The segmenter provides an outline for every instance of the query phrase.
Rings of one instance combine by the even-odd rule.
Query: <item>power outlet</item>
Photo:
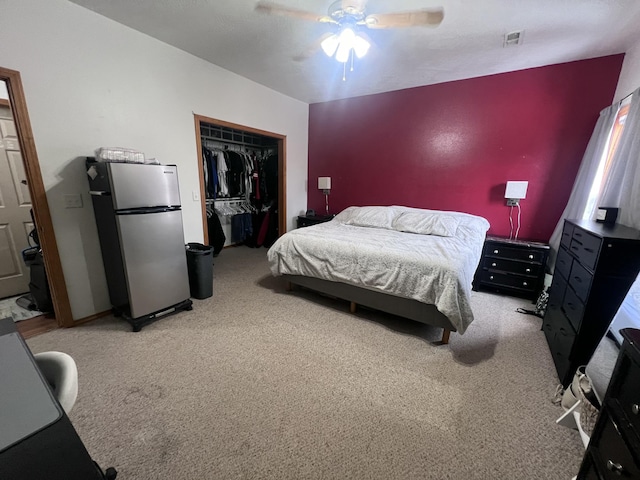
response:
[[[81,208],[83,207],[83,203],[81,194],[68,194],[64,195],[64,204],[65,208]]]
[[[518,199],[511,198],[507,199],[506,205],[511,207],[520,205],[519,204],[519,199]]]

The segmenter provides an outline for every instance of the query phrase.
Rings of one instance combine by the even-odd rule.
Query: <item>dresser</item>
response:
[[[602,407],[577,478],[583,480],[640,479],[640,329],[622,329],[624,341],[605,396],[602,403]]]
[[[302,215],[297,217],[297,227],[300,228],[326,222],[332,220],[334,217],[334,215]]]
[[[542,243],[514,240],[497,237],[487,236],[484,245],[481,260],[475,275],[473,285],[474,290],[485,289],[528,298],[533,300],[537,298],[542,290],[544,283],[545,267],[550,246]]]
[[[640,231],[620,225],[609,226],[597,222],[581,220],[565,220],[561,242],[556,262],[553,280],[549,293],[549,300],[542,327],[561,383],[567,386],[578,367],[587,363],[607,329],[617,310],[640,270]]]

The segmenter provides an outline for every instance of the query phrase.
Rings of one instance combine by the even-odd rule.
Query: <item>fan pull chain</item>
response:
[[[346,81],[346,63],[347,62],[343,63],[343,76],[342,80],[345,81]]]
[[[354,51],[352,48],[350,54],[351,58],[351,62],[350,71],[353,72],[354,70]]]

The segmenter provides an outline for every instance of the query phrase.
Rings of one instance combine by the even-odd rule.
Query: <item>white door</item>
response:
[[[15,126],[11,110],[6,101],[0,100],[0,298],[18,295],[29,291],[29,269],[24,264],[21,253],[23,249],[29,247],[28,234],[33,227],[30,213],[31,201],[26,181],[26,177]]]

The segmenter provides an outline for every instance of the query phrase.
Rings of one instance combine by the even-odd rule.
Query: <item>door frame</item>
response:
[[[20,72],[0,67],[0,79],[5,81],[8,92],[10,105],[13,115],[29,190],[38,236],[42,249],[46,272],[52,299],[55,317],[58,325],[62,327],[72,327],[74,323],[56,240],[36,149],[20,74]]]
[[[286,206],[286,135],[279,134],[204,116],[193,113],[196,132],[197,160],[200,188],[200,194],[204,240],[204,244],[209,245],[209,241],[206,208],[206,195],[204,177],[204,171],[202,159],[201,123],[206,123],[218,126],[236,129],[272,138],[277,140],[278,154],[278,230],[280,235],[285,234],[287,225]],[[220,140],[223,144],[225,140]]]

